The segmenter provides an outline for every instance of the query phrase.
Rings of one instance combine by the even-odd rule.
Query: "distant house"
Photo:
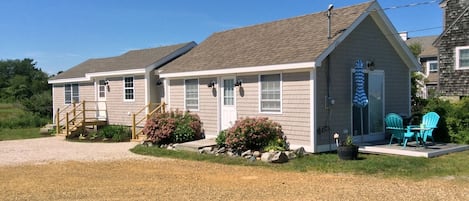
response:
[[[57,111],[61,112],[59,115],[62,120],[67,112],[72,112],[72,104],[77,103],[88,102],[86,106],[92,106],[85,118],[95,118],[110,124],[131,125],[131,114],[143,108],[150,103],[159,103],[163,94],[163,90],[162,86],[156,84],[159,78],[154,72],[160,67],[185,53],[197,45],[193,42],[175,45],[155,48],[130,51],[122,55],[114,57],[94,59],[90,59],[61,73],[49,80],[49,84],[52,84],[53,94],[53,99],[54,117],[58,117]]]
[[[438,36],[427,36],[408,38],[406,33],[401,35],[407,45],[418,44],[422,47],[421,52],[418,56],[418,60],[422,65],[422,69],[421,74],[424,78],[423,83],[419,83],[421,86],[421,90],[416,95],[423,98],[428,98],[429,96],[433,96],[437,93],[439,77],[438,60],[438,52],[437,47],[433,46],[433,42],[437,39]]]
[[[159,69],[156,73],[164,79],[165,99],[170,109],[189,110],[199,115],[203,123],[206,137],[216,137],[221,130],[229,128],[238,118],[264,116],[280,123],[292,148],[301,146],[311,152],[320,152],[336,149],[332,135],[337,131],[343,137],[349,134],[353,135],[355,142],[381,140],[385,138],[384,119],[385,114],[391,112],[410,115],[410,72],[419,70],[420,65],[406,45],[400,38],[392,24],[376,1],[372,1],[354,6],[331,10],[331,14],[327,16],[327,11],[215,33],[189,52]],[[363,118],[358,107],[353,106],[352,102],[355,86],[353,78],[355,63],[360,60],[365,64],[365,89],[369,102],[363,110]],[[330,29],[328,29],[328,16],[332,16]]]
[[[438,48],[439,56],[439,71],[440,75],[439,82],[439,92],[441,96],[458,100],[462,97],[469,96],[469,16],[469,0],[442,0],[440,6],[444,12],[444,32],[435,40],[434,45]]]

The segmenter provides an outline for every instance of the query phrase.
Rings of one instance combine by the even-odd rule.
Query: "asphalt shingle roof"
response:
[[[163,59],[171,54],[176,51],[189,45],[195,45],[194,41],[180,44],[168,46],[153,48],[137,50],[130,51],[119,56],[114,57],[104,58],[90,59],[73,67],[66,71],[50,79],[51,80],[86,77],[85,76],[86,73],[91,73],[104,72],[145,68]]]
[[[417,43],[421,45],[422,51],[419,56],[422,57],[437,57],[438,53],[437,47],[433,46],[433,42],[439,37],[436,35],[434,36],[429,36],[417,37],[411,38],[405,41],[407,45],[411,45],[412,44]]]
[[[291,63],[310,62],[314,61],[330,44],[327,39],[328,27],[326,12],[320,12],[312,14],[236,29],[215,33],[186,54],[161,68],[162,73],[171,73],[223,69],[227,68],[246,67]],[[343,30],[347,28],[375,2],[372,1],[348,7],[332,10],[332,41],[341,34]]]

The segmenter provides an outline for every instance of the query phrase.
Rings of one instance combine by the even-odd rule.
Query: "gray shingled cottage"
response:
[[[184,55],[164,66],[155,72],[163,80],[165,91],[165,99],[170,109],[189,110],[198,114],[203,122],[206,137],[215,137],[220,131],[229,127],[239,118],[250,116],[264,116],[281,123],[292,148],[303,146],[307,151],[320,152],[336,149],[331,135],[335,132],[355,135],[357,141],[361,132],[359,110],[351,104],[354,91],[353,71],[355,62],[360,59],[366,64],[365,87],[369,102],[364,111],[363,124],[363,140],[368,141],[385,139],[384,118],[386,113],[393,112],[405,115],[410,115],[410,72],[420,69],[420,65],[401,38],[377,2],[372,1],[352,6],[332,10],[331,26],[328,30],[327,11],[215,33]]]

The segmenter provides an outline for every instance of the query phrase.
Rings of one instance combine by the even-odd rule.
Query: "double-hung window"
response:
[[[281,112],[281,74],[272,74],[268,75],[260,75],[260,111],[263,112],[270,112],[277,113]]]
[[[124,77],[124,101],[134,101],[135,99],[135,93],[134,82],[134,78],[132,77]]]
[[[434,73],[438,72],[438,61],[428,61],[427,63],[427,67],[428,73]]]
[[[185,109],[188,110],[198,110],[199,108],[199,93],[198,88],[199,84],[198,83],[198,79],[188,79],[184,81],[185,87]]]
[[[455,52],[455,57],[456,61],[455,68],[457,70],[469,70],[469,46],[464,46],[462,47],[456,47]]]
[[[79,102],[79,85],[77,84],[66,84],[64,85],[64,89],[65,95],[64,93],[65,101],[64,99],[65,104],[68,104],[75,103]]]

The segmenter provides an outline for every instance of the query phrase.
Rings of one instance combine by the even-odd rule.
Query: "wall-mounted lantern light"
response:
[[[157,87],[158,86],[162,85],[162,83],[161,79],[158,79],[156,83]]]
[[[207,85],[208,88],[214,88],[216,83],[213,79],[212,81],[210,81]]]
[[[367,60],[365,63],[366,66],[369,71],[373,71],[375,68],[375,64],[373,60]]]
[[[242,86],[242,82],[244,82],[240,79],[239,78],[236,82],[235,84],[234,82],[234,86],[239,87],[237,86],[241,87]]]

